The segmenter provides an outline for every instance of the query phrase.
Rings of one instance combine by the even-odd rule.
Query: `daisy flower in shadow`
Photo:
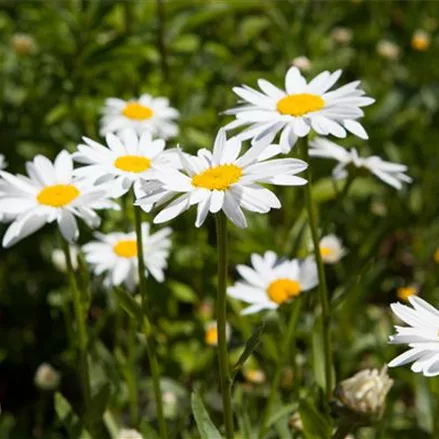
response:
[[[167,165],[178,165],[178,156],[175,149],[165,151],[165,141],[161,139],[153,139],[148,131],[143,132],[139,137],[133,129],[125,129],[117,135],[109,132],[106,136],[107,147],[86,137],[83,138],[85,144],[78,145],[78,152],[73,154],[74,161],[87,165],[73,171],[75,176],[88,179],[98,183],[107,182],[111,183],[113,197],[123,196],[134,184],[134,191],[138,190],[141,179],[148,179],[153,177],[158,168]]]
[[[394,314],[409,326],[403,326],[395,325],[397,334],[390,336],[389,340],[391,344],[406,344],[411,348],[394,359],[387,365],[390,367],[396,367],[412,363],[411,370],[416,373],[422,373],[425,377],[430,377],[439,375],[439,341],[438,337],[439,329],[439,311],[424,300],[414,294],[407,298],[411,307],[405,305],[401,303],[395,303],[391,304],[391,308]]]
[[[100,217],[96,214],[95,209],[118,208],[116,204],[109,200],[108,187],[104,185],[92,185],[90,182],[73,177],[73,164],[71,156],[67,151],[61,151],[53,163],[43,155],[38,155],[30,162],[25,163],[28,176],[16,175],[3,171],[0,174],[4,181],[0,198],[0,214],[7,215],[13,222],[8,228],[3,238],[3,247],[9,247],[43,227],[47,223],[57,222],[59,228],[63,236],[67,241],[72,242],[78,238],[79,232],[76,217],[82,218],[89,227],[97,227],[100,223]]]
[[[334,159],[340,163],[333,170],[333,178],[337,180],[345,178],[348,176],[347,166],[353,166],[356,168],[367,170],[380,179],[380,180],[398,190],[402,189],[402,183],[411,183],[413,179],[406,174],[408,167],[402,164],[385,161],[378,156],[360,157],[355,148],[348,150],[326,139],[318,137],[310,142],[309,156],[316,157]]]
[[[331,90],[340,77],[342,72],[340,69],[332,73],[325,71],[318,75],[308,83],[297,67],[293,66],[287,72],[285,78],[285,89],[281,89],[264,79],[258,79],[259,91],[245,85],[232,89],[242,100],[242,105],[224,112],[230,115],[236,115],[236,119],[227,125],[226,130],[247,127],[238,135],[241,140],[252,139],[253,143],[267,138],[267,143],[271,143],[278,133],[281,133],[279,141],[282,151],[286,153],[294,146],[298,139],[307,136],[312,129],[319,135],[333,135],[340,138],[346,137],[348,131],[361,138],[368,139],[367,133],[358,121],[364,114],[360,108],[374,103],[374,99],[364,96],[365,92],[359,87],[360,81],[351,82],[339,88]]]
[[[227,292],[229,296],[241,300],[251,305],[243,310],[241,314],[249,314],[258,312],[265,309],[270,310],[276,309],[282,304],[292,300],[303,292],[310,290],[318,284],[317,266],[313,258],[308,258],[302,261],[296,259],[283,261],[278,259],[278,257],[273,251],[268,251],[262,256],[255,254],[251,255],[252,268],[243,264],[236,267],[239,274],[243,280],[236,282],[234,286],[229,287]]]
[[[169,106],[169,99],[161,97],[154,98],[148,94],[143,94],[139,98],[126,101],[118,98],[108,98],[105,102],[105,106],[103,110],[103,116],[101,120],[101,127],[100,134],[104,135],[110,132],[117,132],[126,128],[132,128],[139,134],[147,130],[154,136],[166,139],[174,137],[178,134],[178,127],[175,121],[179,116],[179,112],[175,109]]]
[[[306,180],[295,175],[307,169],[307,163],[297,159],[285,158],[268,160],[280,151],[276,145],[267,146],[264,142],[257,143],[241,156],[241,142],[236,138],[226,139],[224,130],[220,130],[215,140],[212,152],[205,149],[199,150],[197,156],[181,153],[180,158],[183,170],[168,168],[156,173],[156,180],[142,183],[143,196],[138,197],[136,203],[147,211],[154,202],[159,206],[171,200],[154,219],[154,223],[161,223],[172,219],[187,210],[193,205],[197,205],[196,227],[201,227],[209,213],[216,213],[222,210],[237,227],[244,228],[248,225],[242,209],[260,213],[267,213],[273,208],[281,208],[281,203],[274,193],[261,185],[266,183],[276,185],[294,186],[306,184]]]
[[[96,240],[88,243],[82,247],[86,260],[92,267],[95,275],[100,275],[106,273],[105,283],[108,287],[113,286],[119,286],[123,283],[129,291],[133,291],[138,282],[138,276],[137,241],[135,232],[125,233],[116,232],[108,234],[94,233]],[[150,233],[150,225],[144,221],[141,226],[142,234],[143,250],[145,269],[145,277],[149,273],[159,282],[164,282],[164,271],[167,267],[167,261],[171,244],[170,238],[172,231],[169,226],[154,233]]]

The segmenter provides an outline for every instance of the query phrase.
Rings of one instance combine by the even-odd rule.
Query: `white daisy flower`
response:
[[[208,345],[213,346],[217,346],[218,344],[218,335],[217,322],[215,321],[209,321],[205,326],[205,343]],[[226,322],[226,341],[229,342],[231,337],[231,329],[230,325]]]
[[[412,363],[411,370],[416,373],[421,373],[427,377],[439,375],[439,311],[418,296],[414,295],[407,298],[413,308],[399,303],[395,303],[391,304],[391,309],[401,320],[409,325],[405,327],[396,325],[395,326],[397,333],[389,338],[391,344],[406,344],[411,348],[397,357],[390,362],[388,366],[393,367],[404,365],[408,363]]]
[[[314,288],[318,283],[317,267],[313,258],[308,258],[301,262],[296,259],[283,261],[279,261],[277,256],[273,251],[268,251],[262,256],[255,254],[251,255],[252,268],[241,264],[236,267],[243,280],[236,282],[234,286],[228,288],[228,295],[234,298],[247,302],[252,305],[242,311],[242,314],[249,314],[258,312],[264,309],[275,309],[280,305],[291,300],[303,292]]]
[[[342,257],[346,256],[346,249],[343,247],[342,242],[337,236],[333,234],[328,235],[324,236],[320,239],[319,246],[321,257],[323,262],[329,264],[334,264],[340,261]],[[310,250],[314,249],[312,242],[310,244]]]
[[[138,278],[137,241],[135,232],[125,233],[116,232],[107,234],[95,233],[96,240],[82,246],[86,260],[93,268],[94,275],[100,275],[106,272],[106,286],[118,286],[123,283],[129,291],[133,291],[138,282]],[[164,282],[164,271],[167,266],[167,261],[171,244],[170,236],[172,231],[168,227],[151,234],[149,224],[143,221],[142,226],[142,240],[144,253],[145,277],[150,273],[159,282]]]
[[[166,142],[162,139],[153,139],[149,131],[144,131],[139,137],[133,129],[125,129],[117,135],[109,132],[106,136],[106,147],[86,137],[82,138],[86,144],[78,145],[78,152],[73,154],[74,161],[88,165],[74,170],[74,176],[87,178],[94,182],[111,182],[112,196],[118,197],[126,193],[133,185],[136,192],[139,188],[140,179],[150,179],[160,166],[176,164],[177,155],[175,150],[164,151]]]
[[[174,121],[179,117],[179,112],[175,109],[169,106],[169,99],[162,97],[154,98],[148,94],[143,94],[138,99],[134,99],[127,101],[117,98],[110,98],[106,100],[101,121],[101,127],[100,134],[104,135],[110,132],[117,132],[126,128],[134,128],[139,135],[146,130],[154,136],[166,139],[174,137],[178,134],[178,127]]]
[[[346,130],[363,139],[368,139],[366,131],[357,120],[364,114],[360,107],[364,107],[373,103],[374,99],[364,96],[365,92],[359,88],[360,81],[355,81],[329,92],[342,73],[341,69],[333,73],[326,71],[321,73],[308,83],[302,75],[297,67],[293,66],[288,71],[285,78],[285,90],[279,88],[264,79],[259,79],[258,84],[262,92],[256,90],[248,86],[236,87],[232,90],[242,99],[243,105],[226,111],[226,114],[235,114],[237,119],[225,126],[227,130],[250,125],[238,135],[241,140],[250,139],[255,142],[265,138],[269,144],[280,131],[280,145],[283,152],[289,152],[299,138],[307,136],[311,129],[321,135],[331,134],[340,138],[346,137]]]
[[[71,155],[66,151],[61,151],[53,162],[41,155],[37,155],[32,162],[26,162],[27,176],[13,175],[3,170],[0,174],[6,184],[0,196],[0,214],[7,215],[14,220],[7,230],[3,238],[3,247],[9,247],[38,230],[46,224],[56,221],[62,234],[67,241],[72,242],[78,238],[79,233],[75,216],[81,217],[90,227],[97,227],[100,223],[100,218],[94,210],[106,208],[117,208],[116,204],[108,199],[107,185],[92,186],[89,182],[72,177],[73,165]]]
[[[312,140],[310,143],[309,155],[313,157],[328,158],[336,160],[340,163],[333,169],[333,178],[337,180],[342,179],[347,177],[348,173],[346,169],[349,165],[359,168],[365,169],[369,171],[384,182],[398,190],[402,189],[402,182],[408,183],[412,182],[412,178],[405,174],[408,167],[402,164],[394,163],[382,160],[379,156],[372,156],[365,158],[359,156],[355,148],[348,150],[326,139],[318,137]]]
[[[263,142],[256,144],[240,157],[241,143],[237,138],[226,139],[224,130],[220,130],[215,140],[213,152],[203,149],[198,151],[197,157],[181,153],[180,157],[184,173],[174,169],[162,170],[156,177],[158,181],[142,182],[142,189],[146,195],[137,199],[136,204],[147,210],[152,203],[162,204],[180,194],[155,217],[154,222],[161,223],[174,218],[194,205],[198,205],[196,227],[201,227],[209,212],[216,213],[221,210],[237,227],[244,228],[248,225],[241,208],[258,213],[267,213],[273,208],[281,208],[281,203],[273,192],[261,185],[265,183],[290,186],[307,184],[305,179],[294,175],[307,169],[307,164],[301,160],[288,158],[267,160],[279,152],[279,148],[275,145],[268,146]]]

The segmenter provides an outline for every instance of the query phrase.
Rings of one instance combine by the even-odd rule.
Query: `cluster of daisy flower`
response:
[[[376,156],[362,157],[355,148],[349,150],[330,141],[326,136],[345,138],[350,132],[361,139],[369,139],[359,120],[364,114],[362,108],[374,103],[356,81],[334,89],[342,71],[322,72],[308,83],[297,67],[293,66],[286,72],[284,89],[262,79],[257,80],[260,91],[245,85],[232,89],[241,100],[241,104],[225,113],[237,117],[217,132],[211,149],[199,149],[196,154],[189,154],[179,147],[166,149],[166,141],[178,134],[178,111],[170,106],[167,99],[143,95],[138,99],[128,101],[112,98],[106,101],[100,132],[106,138],[103,144],[86,137],[73,154],[61,150],[53,162],[40,154],[26,164],[26,175],[14,175],[4,170],[7,162],[0,156],[0,221],[11,223],[3,237],[3,247],[10,247],[47,224],[56,223],[64,239],[72,245],[79,237],[78,217],[93,229],[100,225],[99,209],[120,209],[117,200],[132,191],[134,204],[148,213],[155,209],[154,224],[168,222],[196,205],[195,227],[202,226],[208,215],[221,212],[238,228],[248,227],[245,211],[264,214],[281,207],[281,201],[272,190],[272,186],[304,186],[308,181],[300,175],[310,165],[301,159],[280,156],[290,152],[299,140],[313,132],[319,135],[308,144],[310,157],[330,158],[339,162],[333,172],[333,179],[344,179],[359,169],[369,172],[398,191],[411,181],[405,165],[385,161]],[[152,233],[150,223],[143,222],[141,226],[142,247],[138,247],[136,232],[126,230],[94,234],[95,240],[84,245],[81,250],[95,275],[105,274],[104,286],[123,286],[132,292],[140,281],[138,255],[143,254],[146,275],[150,274],[159,282],[164,282],[172,231],[168,226]],[[251,254],[251,266],[239,265],[235,268],[242,279],[227,289],[228,295],[250,305],[242,311],[244,315],[277,308],[292,301],[303,292],[311,290],[319,284],[316,259],[311,256],[304,259],[283,259],[270,250],[263,255]],[[391,309],[412,328],[397,327],[398,334],[391,339],[392,343],[409,343],[411,350],[392,361],[390,367],[415,361],[411,369],[429,376],[439,374],[438,342],[439,312],[413,294],[408,299],[415,309],[396,303]],[[321,237],[319,251],[323,263],[335,264],[348,253],[334,234]],[[206,328],[206,344],[217,345],[219,329],[213,321]],[[370,396],[369,402],[373,410],[380,404],[392,383],[386,380],[379,401]],[[346,391],[356,386],[358,381],[345,383]],[[366,376],[369,381],[381,375],[375,372]],[[230,338],[231,329],[227,327],[226,338]],[[233,137],[227,133],[239,130]],[[74,168],[74,161],[82,166]]]
[[[9,247],[35,232],[48,223],[56,223],[64,239],[71,243],[77,242],[79,236],[78,217],[90,227],[97,228],[102,220],[96,211],[103,209],[121,209],[115,200],[126,194],[132,187],[134,191],[140,190],[141,180],[150,178],[164,166],[179,162],[177,153],[171,149],[165,150],[166,144],[164,139],[177,134],[177,129],[173,121],[179,113],[169,106],[167,100],[162,98],[155,99],[145,94],[139,100],[125,102],[119,99],[111,99],[107,101],[102,122],[102,131],[105,135],[105,145],[84,137],[84,144],[79,144],[77,152],[71,154],[64,150],[59,153],[53,162],[40,154],[26,164],[27,175],[14,175],[4,170],[6,163],[4,157],[0,156],[0,220],[11,223],[1,241],[4,247]],[[131,292],[138,282],[137,265],[137,240],[134,232],[115,232],[107,234],[95,233],[96,240],[81,247],[86,259],[96,275],[106,273],[105,286],[118,286],[123,283]],[[170,247],[171,228],[165,228],[151,234],[150,225],[145,221],[141,227],[145,275],[149,273],[159,282],[163,281]],[[84,165],[74,170],[74,161]],[[163,138],[153,137],[161,134]]]

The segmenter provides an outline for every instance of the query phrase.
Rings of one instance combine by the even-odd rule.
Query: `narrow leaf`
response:
[[[246,343],[245,348],[238,360],[235,364],[232,369],[232,379],[234,379],[236,375],[249,357],[253,352],[259,344],[265,326],[265,322],[261,322],[256,328]]]
[[[202,439],[222,439],[221,435],[211,420],[202,400],[199,394],[195,390],[191,397],[191,402],[192,410],[197,426],[199,432]]]
[[[304,434],[306,439],[329,439],[331,435],[332,428],[329,420],[312,405],[307,400],[302,400],[299,407],[299,413],[303,424],[304,430]]]
[[[86,419],[87,423],[92,424],[99,422],[102,418],[108,404],[111,394],[111,388],[108,382],[99,389],[99,391],[92,397],[90,406],[86,415]]]
[[[143,321],[143,312],[141,307],[136,301],[133,296],[129,294],[124,290],[120,288],[115,288],[114,290],[117,297],[122,307],[130,316],[130,317],[136,319],[141,325]]]

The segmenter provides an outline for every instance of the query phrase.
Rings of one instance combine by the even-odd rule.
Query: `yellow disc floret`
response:
[[[218,190],[225,191],[233,184],[238,182],[242,175],[242,169],[235,165],[230,164],[226,165],[219,165],[208,169],[203,172],[192,177],[192,186],[213,190]]]
[[[118,243],[113,246],[113,250],[116,255],[120,257],[126,258],[130,258],[138,256],[137,255],[137,244],[136,240],[120,240]]]
[[[126,155],[117,158],[114,163],[114,166],[119,169],[127,172],[140,173],[145,171],[150,168],[151,164],[151,160],[145,157],[133,155]]]
[[[281,114],[295,116],[302,116],[308,113],[320,110],[324,107],[325,103],[323,99],[320,96],[312,94],[302,93],[303,94],[288,95],[281,99],[277,103],[277,109]]]
[[[281,304],[291,298],[299,295],[301,291],[301,287],[299,282],[285,278],[281,278],[274,281],[269,285],[267,289],[267,293],[270,299],[277,304]]]
[[[332,254],[332,250],[331,249],[327,247],[322,247],[321,245],[320,249],[320,253],[322,257],[326,257],[331,255]]]
[[[128,102],[122,112],[124,116],[130,119],[137,120],[144,120],[152,118],[153,113],[152,109],[144,106],[137,102]]]
[[[72,185],[58,184],[59,185],[48,186],[42,189],[37,196],[37,200],[40,204],[58,208],[63,207],[69,204],[80,195],[80,191],[76,187]]]
[[[408,286],[410,287],[402,287],[398,288],[397,293],[398,298],[402,300],[407,301],[409,297],[413,295],[417,295],[417,288],[413,286]]]
[[[218,333],[216,325],[214,326],[210,326],[206,329],[205,336],[205,343],[211,346],[216,346],[218,343]]]

